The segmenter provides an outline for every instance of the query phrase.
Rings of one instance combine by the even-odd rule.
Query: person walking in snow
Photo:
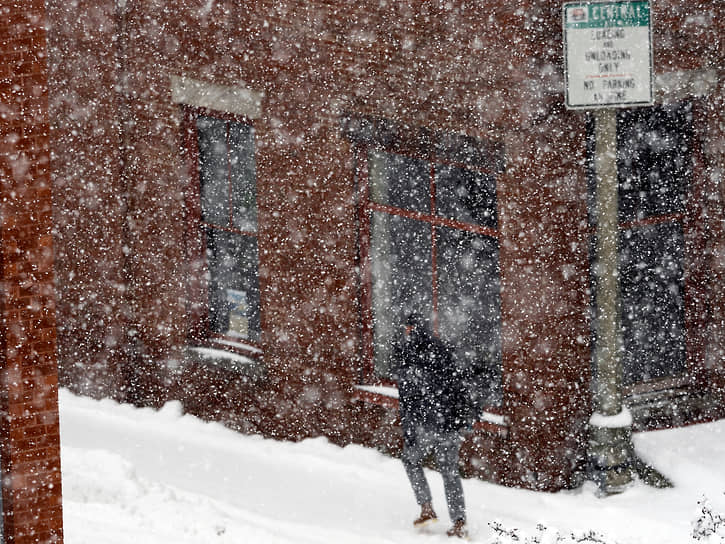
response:
[[[462,372],[455,365],[451,349],[431,333],[421,315],[413,313],[407,319],[401,341],[393,347],[393,368],[398,380],[400,417],[404,438],[402,460],[417,502],[421,507],[421,514],[414,522],[414,526],[421,527],[438,519],[433,507],[430,489],[423,470],[423,461],[427,455],[433,454],[443,479],[449,514],[453,524],[446,534],[463,538],[467,536],[465,504],[458,463],[462,429],[468,425],[465,379]]]

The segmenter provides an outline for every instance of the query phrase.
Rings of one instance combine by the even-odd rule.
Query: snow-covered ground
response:
[[[441,522],[423,534],[410,527],[418,511],[400,462],[359,446],[339,448],[322,439],[288,443],[240,435],[221,426],[181,414],[179,404],[171,403],[159,411],[87,399],[62,391],[60,397],[65,535],[66,544],[205,544],[209,543],[262,544],[394,544],[449,542],[445,534],[448,523],[440,478],[435,472],[429,475]],[[719,534],[694,539],[693,528],[699,519],[701,535],[711,526],[725,532],[718,514],[725,514],[725,421],[673,430],[637,434],[634,441],[638,452],[675,482],[674,489],[657,490],[638,482],[621,495],[598,499],[592,483],[577,490],[548,494],[501,487],[474,480],[464,481],[473,541],[494,544],[544,544],[585,542],[613,544],[672,544],[725,542]],[[715,517],[702,516],[703,508]]]

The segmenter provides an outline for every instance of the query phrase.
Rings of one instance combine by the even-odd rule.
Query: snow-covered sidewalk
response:
[[[320,438],[291,444],[242,435],[181,413],[178,403],[171,403],[159,411],[78,397],[61,390],[60,399],[65,536],[65,544],[182,544],[186,543],[305,544],[398,544],[451,541],[444,534],[448,524],[439,475],[429,475],[442,523],[424,534],[413,532],[410,523],[418,511],[400,462],[359,446],[339,448]],[[676,483],[673,489],[657,490],[638,483],[621,495],[599,499],[591,483],[576,491],[548,494],[506,488],[475,480],[464,481],[473,541],[492,544],[602,542],[609,544],[673,544],[722,542],[718,534],[696,541],[692,535],[694,523],[701,517],[703,497],[714,512],[725,514],[725,421],[679,429],[635,435],[637,451]]]

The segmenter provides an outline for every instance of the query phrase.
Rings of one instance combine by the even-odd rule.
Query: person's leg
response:
[[[465,509],[465,503],[461,478],[458,463],[459,459],[460,439],[457,433],[447,433],[440,436],[436,448],[436,459],[440,473],[442,475],[447,503],[450,517],[454,524],[461,525],[465,525],[466,518]]]
[[[425,441],[421,439],[420,432],[414,436],[406,437],[402,456],[402,460],[408,477],[414,492],[417,504],[422,505],[430,505],[432,501],[430,489],[423,470],[423,462],[426,452],[426,448]]]

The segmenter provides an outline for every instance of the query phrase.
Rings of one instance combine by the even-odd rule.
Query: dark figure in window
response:
[[[465,376],[455,365],[451,349],[439,339],[433,336],[420,315],[411,313],[406,322],[402,339],[393,349],[393,367],[398,379],[400,415],[404,438],[403,462],[417,501],[421,508],[421,516],[413,522],[418,527],[437,520],[432,504],[431,492],[423,470],[423,461],[426,456],[433,454],[443,479],[448,509],[453,525],[448,532],[449,536],[465,537],[467,533],[464,496],[458,464],[462,430],[468,426],[470,421]]]

